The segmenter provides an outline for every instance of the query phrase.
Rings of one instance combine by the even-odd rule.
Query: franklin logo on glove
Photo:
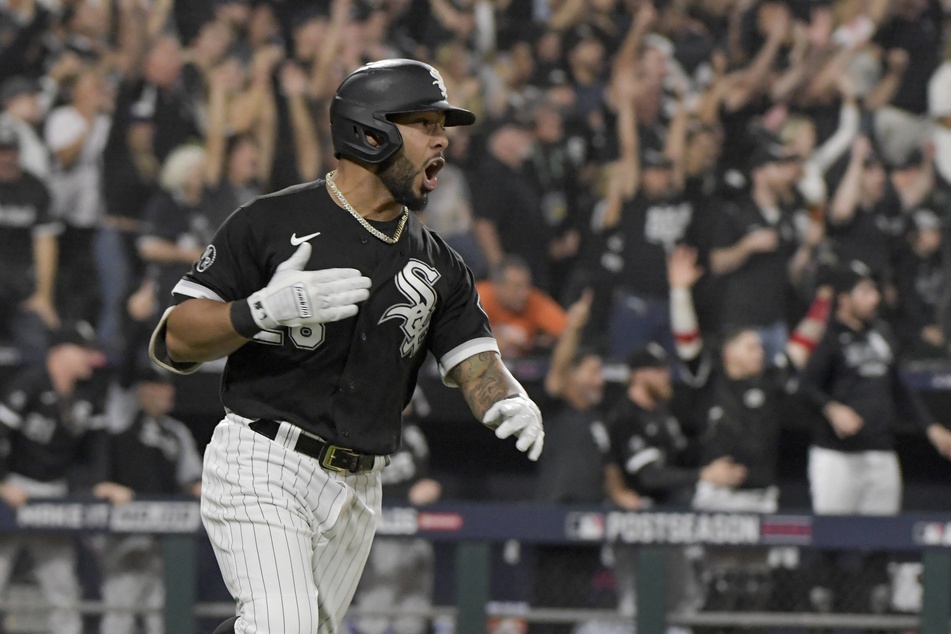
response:
[[[299,316],[303,318],[311,317],[312,313],[309,300],[304,286],[301,282],[292,287],[294,291],[297,302]]]

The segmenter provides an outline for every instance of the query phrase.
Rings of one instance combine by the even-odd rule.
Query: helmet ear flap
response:
[[[337,100],[331,112],[331,134],[336,158],[352,158],[371,164],[382,163],[402,147],[402,137],[396,125],[388,121],[375,118],[362,107]]]

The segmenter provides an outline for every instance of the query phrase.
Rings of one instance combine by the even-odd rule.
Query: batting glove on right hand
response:
[[[521,451],[528,452],[528,458],[533,461],[537,461],[542,451],[544,440],[544,433],[540,411],[534,402],[522,395],[501,400],[492,405],[483,418],[483,424],[495,429],[495,435],[502,440],[514,434],[518,439],[515,446]]]
[[[370,279],[362,275],[359,270],[350,268],[337,268],[308,271],[303,270],[311,256],[311,244],[304,242],[290,258],[280,264],[266,287],[252,294],[247,300],[254,320],[258,327],[264,330],[273,330],[280,326],[292,326],[312,325],[341,320],[354,316],[358,311],[357,303],[364,301],[369,297]]]

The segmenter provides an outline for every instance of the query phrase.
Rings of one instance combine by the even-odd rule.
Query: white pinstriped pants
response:
[[[227,587],[237,602],[238,620],[235,627],[237,634],[337,634],[364,568],[381,509],[381,486],[379,474],[386,460],[379,456],[372,472],[356,475],[329,471],[319,466],[317,460],[289,449],[296,441],[296,428],[283,429],[274,442],[254,432],[246,425],[249,421],[230,413],[216,428],[204,456],[201,514]]]
[[[815,446],[809,448],[808,461],[808,473],[813,510],[817,514],[897,515],[901,509],[902,485],[901,470],[897,455],[894,451],[873,450],[856,452],[843,452]]]

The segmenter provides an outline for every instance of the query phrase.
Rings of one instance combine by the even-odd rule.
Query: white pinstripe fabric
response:
[[[216,554],[225,582],[237,602],[236,632],[243,634],[337,634],[366,562],[380,512],[381,490],[379,473],[386,461],[381,456],[370,473],[357,475],[336,473],[321,468],[315,459],[288,449],[296,440],[295,429],[285,424],[274,442],[248,429],[248,420],[229,414],[217,427],[205,452],[201,508],[203,521]]]

